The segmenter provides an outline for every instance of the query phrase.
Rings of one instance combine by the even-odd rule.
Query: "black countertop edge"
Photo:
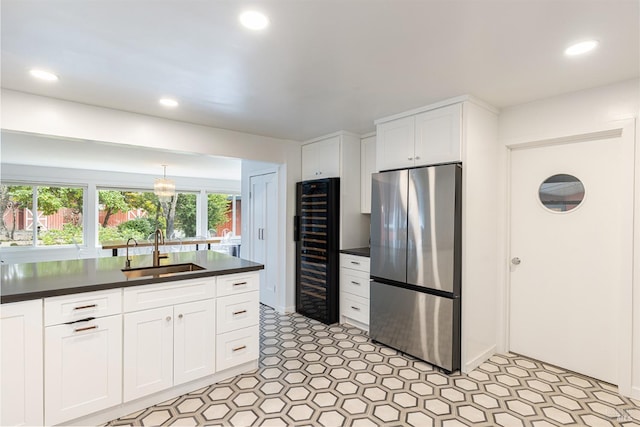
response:
[[[55,265],[56,261],[10,265],[2,265],[2,291],[0,297],[0,303],[4,304],[38,299],[50,297],[160,283],[177,281],[263,270],[264,265],[209,251],[209,254],[201,253],[193,255],[186,253],[170,255],[169,263],[194,262],[206,268],[198,271],[177,273],[162,277],[153,276],[127,279],[121,271],[122,262],[126,257],[110,257],[110,258],[61,261],[67,267],[77,265],[83,267],[82,272],[57,272],[48,274],[44,273],[34,273],[40,266]],[[149,256],[139,256],[140,265],[133,264],[134,267],[146,266],[151,259]],[[13,273],[18,273],[16,277],[9,274],[10,268]]]
[[[368,247],[363,247],[359,248],[354,248],[344,249],[340,250],[340,253],[348,254],[358,256],[370,257],[370,248]]]

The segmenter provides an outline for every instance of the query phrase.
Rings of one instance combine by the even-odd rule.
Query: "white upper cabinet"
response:
[[[380,124],[377,127],[377,145],[376,150],[377,162],[377,170],[383,170],[405,168],[414,166],[415,117],[411,116]]]
[[[374,135],[361,139],[361,213],[371,214],[371,176],[376,170],[376,136]]]
[[[302,146],[302,180],[308,180],[319,179],[340,176],[340,136],[335,136],[330,138],[308,144]]]
[[[461,161],[461,124],[462,104],[455,104],[450,106],[440,108],[422,113],[415,116],[415,166],[421,165],[441,163],[457,161]]]
[[[404,117],[391,120],[378,122],[377,129],[377,144],[376,148],[377,170],[383,170],[398,169],[439,163],[461,161],[461,127],[462,103],[455,104]]]
[[[369,222],[367,217],[361,214],[361,139],[359,135],[343,131],[342,131],[312,139],[304,143],[301,148],[302,176],[302,181],[330,178],[340,178],[340,231],[339,248],[359,247],[367,244],[369,235]]]

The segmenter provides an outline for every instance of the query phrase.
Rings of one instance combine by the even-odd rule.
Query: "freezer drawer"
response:
[[[404,288],[372,281],[370,285],[371,298],[370,305],[370,337],[374,340],[452,372],[460,369],[460,299],[441,297]]]

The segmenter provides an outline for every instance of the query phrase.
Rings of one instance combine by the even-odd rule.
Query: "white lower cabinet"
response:
[[[364,329],[368,331],[369,321],[369,303],[370,299],[369,295],[370,281],[370,261],[368,257],[358,256],[347,254],[340,254],[340,305],[341,323],[349,323]]]
[[[171,387],[173,382],[173,307],[163,307],[159,308],[124,314],[124,355],[123,359],[124,371],[124,401],[129,401]]]
[[[124,320],[124,401],[130,401],[199,378],[213,374],[215,370],[215,299],[208,299],[164,307],[127,313]]]
[[[73,323],[45,327],[45,424],[52,425],[83,416],[118,404],[122,402],[122,314]]]
[[[42,299],[37,300],[2,304],[0,308],[0,370],[1,378],[0,396],[1,400],[0,415],[0,426],[43,425],[43,322]]]

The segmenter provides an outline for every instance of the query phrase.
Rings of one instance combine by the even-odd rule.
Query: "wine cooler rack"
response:
[[[296,301],[297,311],[306,316],[322,322],[328,324],[337,322],[338,312],[338,271],[339,253],[338,249],[339,178],[329,178],[298,183],[298,194],[296,224],[297,256],[297,274]]]

